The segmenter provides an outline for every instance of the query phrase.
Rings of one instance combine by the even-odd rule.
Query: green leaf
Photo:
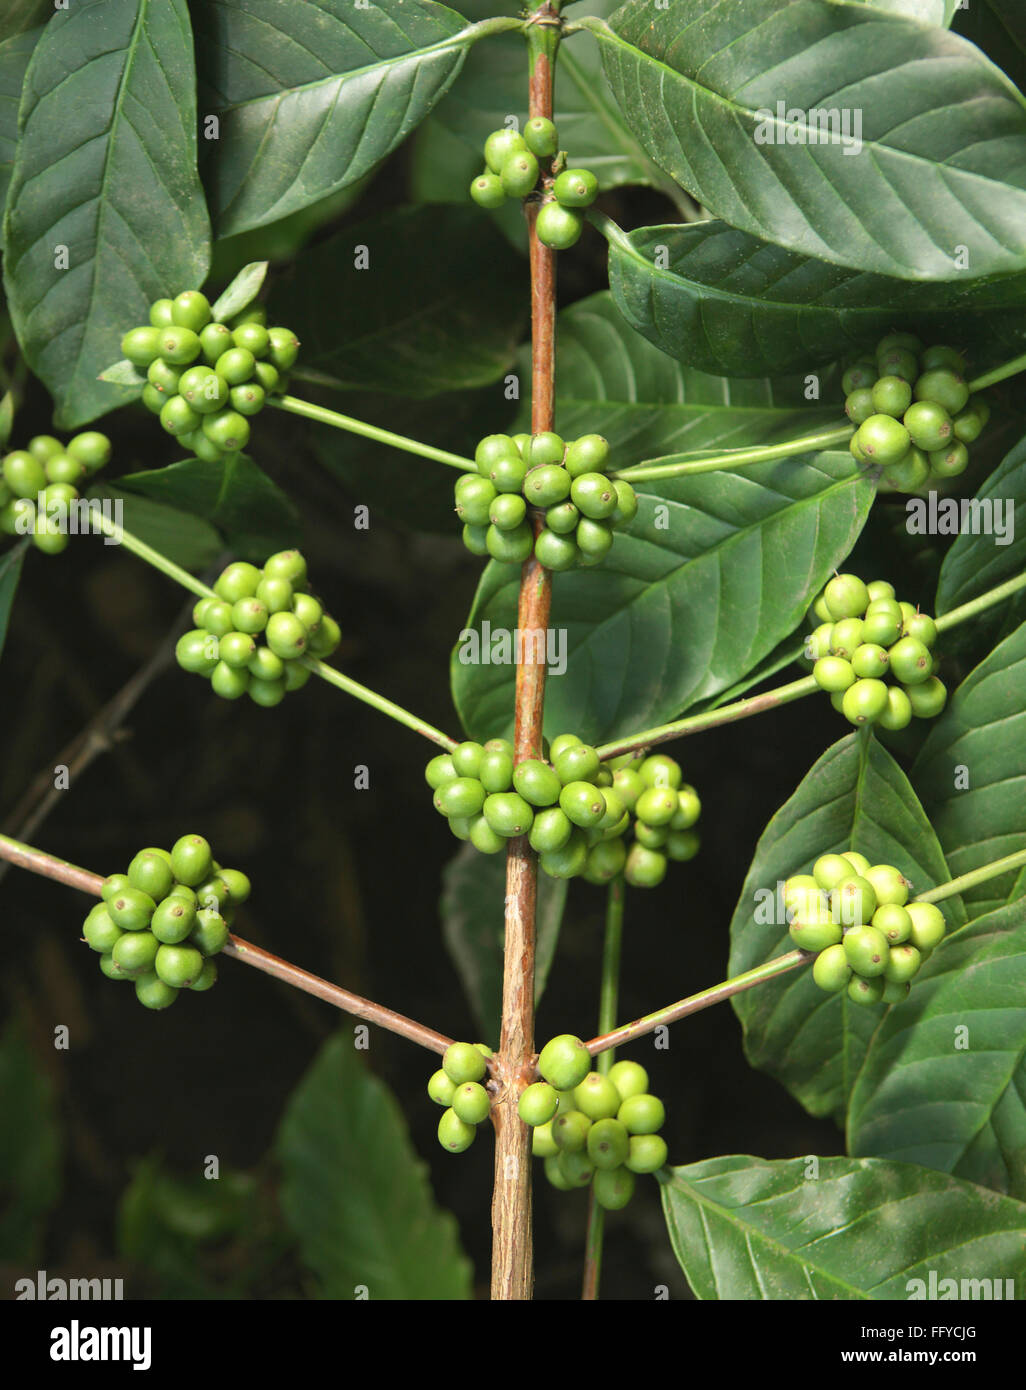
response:
[[[18,131],[18,111],[25,73],[33,51],[42,31],[40,27],[0,41],[0,212],[4,205],[13,167]]]
[[[8,389],[0,400],[0,446],[6,446],[12,432],[15,412],[15,398],[12,392]]]
[[[873,863],[895,864],[919,893],[951,878],[938,841],[908,779],[893,758],[871,734],[850,734],[826,750],[770,821],[760,839],[731,923],[730,977],[736,976],[793,949],[777,886],[792,875],[808,872],[819,855],[852,849],[867,856]],[[827,995],[812,979],[811,969],[801,968],[732,998],[732,1004],[742,1024],[748,1061],[780,1080],[812,1114],[843,1118],[866,1048],[885,1010],[851,1003],[845,995]],[[950,926],[964,923],[964,913],[957,897],[943,907]]]
[[[0,654],[2,654],[14,601],[28,544],[28,540],[22,540],[0,557]]]
[[[147,377],[138,370],[136,366],[127,359],[121,359],[102,371],[98,376],[98,380],[114,384],[134,387],[141,390],[147,381]]]
[[[643,0],[629,0],[608,22],[585,21],[599,41],[607,77],[628,123],[650,155],[716,217],[754,235],[823,260],[908,279],[963,280],[1026,268],[1026,168],[1020,155],[1026,130],[1026,101],[974,46],[946,30],[882,12],[870,6],[809,0],[783,5],[777,0],[740,0],[725,10],[719,0],[701,0],[659,11]]]
[[[114,518],[124,529],[185,569],[196,571],[210,566],[223,551],[223,542],[215,529],[199,517],[141,496],[125,493],[102,484],[91,487],[85,496],[109,501],[112,508],[120,501],[123,515]],[[96,537],[95,544],[117,544],[107,538]]]
[[[942,714],[935,720],[910,775],[928,813],[955,877],[1026,847],[1026,622],[1002,642],[955,690]],[[970,916],[975,918],[1007,902],[1017,876],[1013,871],[968,890],[963,897]]]
[[[192,38],[186,0],[130,0],[114,6],[102,0],[85,0],[53,15],[37,45],[28,68],[20,114],[20,133],[5,220],[4,279],[15,329],[26,359],[57,401],[57,425],[71,429],[132,398],[136,393],[97,382],[97,375],[115,359],[124,331],[146,319],[152,299],[202,284],[209,261],[209,223],[195,167],[196,147]]]
[[[975,498],[938,499],[938,508],[951,506],[953,525],[961,525],[961,513],[965,511],[965,524],[944,557],[938,582],[935,609],[938,614],[946,613],[1021,573],[1026,565],[1026,440],[1024,436],[977,491]]]
[[[241,269],[211,307],[213,322],[225,322],[248,307],[256,298],[264,282],[269,262],[265,260],[249,263]]]
[[[486,1041],[494,1043],[499,1034],[502,997],[506,854],[485,855],[465,843],[445,869],[440,907],[443,937],[459,974],[478,1025]],[[535,976],[535,1004],[540,1002],[557,945],[567,893],[567,882],[539,874]]]
[[[219,115],[219,137],[209,143],[206,181],[219,237],[227,236],[277,220],[351,184],[371,170],[415,128],[452,83],[471,44],[479,37],[454,10],[428,0],[385,0],[361,10],[346,0],[312,0],[299,7],[274,0],[222,0],[200,7],[197,22],[197,50],[206,111]]]
[[[5,0],[3,11],[0,15],[0,42],[4,42],[31,29],[45,25],[46,21],[54,14],[55,8],[54,0]]]
[[[301,533],[301,523],[296,509],[285,493],[245,454],[232,459],[211,464],[194,457],[166,467],[123,476],[118,481],[120,486],[198,517],[220,530],[238,556],[262,564],[269,554],[294,544]]]
[[[1021,899],[979,919],[935,951],[915,981],[908,999],[891,1009],[875,1035],[853,1091],[849,1118],[849,1150],[854,1154],[879,1156],[947,1172],[1021,1199],[1026,1198],[1026,931]]]
[[[663,1209],[673,1249],[698,1299],[755,1300],[885,1299],[1015,1297],[1015,1281],[1022,1275],[1022,1231],[1026,1222],[1026,1206],[962,1181],[910,1165],[875,1159],[817,1158],[818,1176],[810,1173],[810,1159],[769,1160],[743,1155],[730,1155],[675,1169],[662,1184]]]
[[[600,228],[609,242],[609,283],[617,307],[633,328],[665,353],[703,371],[746,377],[814,367],[867,349],[896,322],[930,341],[954,340],[973,353],[974,369],[983,369],[1019,351],[1026,332],[1023,309],[1026,304],[1026,275],[1007,276],[994,281],[926,285],[844,268],[776,246],[718,221],[637,228],[628,234],[606,219]]]
[[[495,383],[510,366],[525,322],[528,280],[524,264],[472,207],[411,207],[391,211],[349,228],[305,253],[289,276],[278,281],[270,300],[270,312],[293,328],[302,343],[301,365],[327,374],[340,386],[418,398]],[[330,315],[323,312],[326,299],[337,306]],[[358,250],[366,247],[366,262]]]
[[[60,1192],[62,1144],[53,1085],[31,1051],[19,1027],[11,1021],[6,1028],[0,1046],[0,1112],[4,1117],[0,1132],[0,1191],[3,1197],[0,1219],[0,1245],[6,1261],[22,1266],[35,1266],[42,1257],[45,1219],[56,1204]]]
[[[362,1064],[349,1035],[340,1033],[328,1042],[293,1095],[280,1126],[275,1146],[283,1177],[280,1201],[287,1221],[298,1238],[303,1259],[318,1278],[321,1298],[353,1300],[362,1285],[371,1300],[456,1300],[470,1297],[471,1267],[460,1247],[455,1220],[435,1206],[424,1166],[411,1147],[405,1122],[392,1092]]]

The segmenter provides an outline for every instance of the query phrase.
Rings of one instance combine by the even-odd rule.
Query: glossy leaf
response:
[[[127,359],[119,359],[98,374],[98,380],[111,384],[137,388],[140,392],[145,385],[148,378],[134,364]]]
[[[145,319],[152,299],[202,284],[209,261],[209,223],[195,167],[196,148],[192,37],[186,0],[132,0],[116,5],[87,0],[54,13],[35,49],[27,73],[20,117],[21,130],[5,217],[4,278],[13,321],[24,355],[58,402],[57,425],[70,428],[96,417],[138,393],[97,382],[97,374],[118,357],[121,335]]]
[[[1026,926],[1022,899],[977,920],[934,953],[916,978],[907,1001],[891,1009],[875,1035],[853,1091],[849,1121],[849,1148],[852,1154],[877,1156],[948,1172],[1021,1199],[1026,1198]]]
[[[445,869],[440,907],[445,944],[459,974],[483,1039],[493,1045],[499,1037],[502,995],[506,854],[485,855],[464,843]],[[535,1003],[540,1002],[556,948],[567,894],[568,884],[539,872],[535,982]]]
[[[697,1298],[706,1300],[901,1300],[931,1298],[1015,1297],[1015,1285],[1022,1273],[1022,1231],[1026,1223],[1026,1205],[963,1181],[910,1165],[876,1159],[818,1158],[812,1174],[809,1159],[769,1160],[743,1155],[730,1155],[674,1169],[661,1186],[664,1212],[673,1249]]]
[[[28,544],[25,540],[20,540],[0,556],[0,654],[2,654],[14,601]]]
[[[313,0],[299,7],[281,0],[210,0],[197,14],[197,46],[205,110],[219,118],[218,139],[210,142],[206,181],[219,237],[270,223],[348,186],[369,172],[419,124],[452,82],[476,36],[454,10],[430,0],[387,0],[361,9],[344,0]]]
[[[791,875],[808,872],[819,855],[851,849],[866,855],[873,863],[895,864],[919,892],[951,878],[938,841],[907,777],[874,736],[851,733],[826,750],[771,820],[761,836],[732,920],[729,976],[735,976],[793,949],[781,903],[777,900],[778,886]],[[810,969],[805,966],[731,998],[744,1030],[748,1061],[781,1081],[811,1113],[842,1119],[869,1041],[886,1012],[885,1007],[854,1005],[843,995],[828,995],[815,984]],[[949,924],[959,926],[966,920],[957,897],[943,908]]]
[[[269,554],[294,544],[302,531],[297,511],[285,493],[245,454],[231,460],[211,464],[194,457],[164,468],[127,475],[118,480],[118,486],[204,519],[219,530],[239,557],[262,564]]]
[[[946,709],[934,722],[910,774],[935,828],[953,874],[957,876],[1026,847],[1026,624],[1022,624],[970,673],[950,697]],[[963,896],[970,915],[976,917],[1007,902],[1017,876],[1014,871],[968,890]]]
[[[626,119],[650,155],[715,216],[766,240],[824,260],[908,279],[965,279],[1026,269],[1026,101],[972,44],[945,30],[866,6],[819,0],[742,0],[726,9],[716,0],[654,10],[645,0],[629,0],[609,20],[588,23],[599,40],[605,71]]]
[[[56,10],[53,0],[5,0],[3,11],[0,15],[0,42],[5,42],[11,38],[44,25]]]
[[[554,576],[555,641],[565,642],[565,670],[551,672],[546,694],[546,729],[550,736],[568,728],[599,742],[665,721],[741,681],[798,625],[817,590],[849,551],[865,520],[874,493],[846,453],[824,453],[725,472],[639,484],[640,512],[599,568]],[[617,467],[689,449],[739,446],[799,435],[837,418],[831,407],[797,406],[793,388],[752,381],[737,383],[684,369],[625,330],[608,296],[599,294],[560,314],[557,368],[557,427],[567,439],[594,429],[609,438]],[[491,663],[463,664],[455,653],[451,667],[454,698],[466,729],[488,738],[508,729],[513,705],[514,667]],[[518,569],[492,562],[483,575],[467,627],[515,630]]]
[[[938,581],[935,610],[939,614],[946,613],[1023,572],[1026,562],[1026,440],[1024,436],[978,490],[974,498],[959,499],[959,522],[961,526],[961,510],[965,510],[965,525],[945,554]]]
[[[0,40],[0,211],[2,211],[11,176],[18,133],[18,112],[24,76],[31,56],[43,28],[39,27]]]
[[[607,220],[602,229],[609,242],[609,285],[618,308],[634,329],[672,357],[704,371],[744,377],[811,368],[865,351],[896,325],[920,334],[927,342],[954,341],[971,352],[975,370],[1021,352],[1026,302],[1026,273],[984,283],[921,284],[848,269],[771,244],[718,221],[639,228],[626,234]]]
[[[329,1040],[291,1098],[274,1146],[282,1171],[281,1203],[287,1222],[297,1236],[304,1261],[317,1277],[320,1298],[351,1300],[363,1289],[370,1300],[456,1300],[470,1297],[471,1267],[461,1250],[455,1220],[435,1205],[424,1164],[413,1152],[403,1116],[391,1091],[367,1070],[347,1031]]]
[[[306,252],[289,276],[277,281],[268,308],[273,317],[293,328],[302,343],[301,367],[318,371],[345,388],[384,391],[407,397],[421,397],[490,384],[509,368],[524,325],[528,283],[526,267],[474,208],[412,207],[395,210],[351,227]],[[330,314],[324,312],[326,298],[334,306]]]
[[[212,318],[214,322],[225,322],[248,307],[257,297],[264,283],[269,262],[265,260],[250,263],[240,269],[231,282],[211,306]]]

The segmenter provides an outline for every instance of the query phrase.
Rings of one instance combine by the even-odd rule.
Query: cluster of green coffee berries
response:
[[[600,471],[609,456],[609,444],[601,435],[589,434],[568,443],[553,432],[532,435],[490,435],[481,440],[474,453],[478,472],[464,474],[455,485],[455,511],[463,523],[463,542],[473,554],[520,565],[533,553],[540,564],[556,572],[600,563],[613,545],[613,530],[630,522],[637,513],[637,496],[628,482],[612,480]],[[534,516],[541,516],[545,522],[535,536]]]
[[[846,414],[857,427],[849,448],[859,462],[881,465],[885,469],[882,483],[889,491],[914,492],[927,482],[959,476],[969,464],[968,444],[976,440],[989,419],[989,407],[981,395],[970,396],[963,355],[952,347],[940,345],[925,348],[918,338],[908,333],[892,333],[879,342],[875,359],[859,359],[842,376]]]
[[[911,884],[894,865],[872,865],[864,855],[849,851],[821,856],[813,865],[812,873],[794,876],[784,882],[782,894],[792,940],[801,949],[816,953],[813,969],[814,982],[829,993],[846,990],[853,1003],[899,1003],[909,992],[912,977],[945,935],[945,919],[935,904],[908,900]]]
[[[301,661],[306,655],[324,659],[336,649],[340,640],[340,628],[314,596],[302,590],[307,580],[307,562],[296,549],[273,554],[261,569],[246,562],[234,562],[225,569],[214,585],[214,596],[199,599],[191,614],[197,627],[181,636],[176,647],[177,663],[186,671],[208,677],[215,693],[226,699],[236,699],[247,693],[258,706],[277,706],[287,692],[301,688],[310,677],[310,669]]]
[[[551,1039],[539,1054],[538,1069],[543,1079],[526,1087],[519,1098],[519,1117],[533,1129],[532,1152],[544,1160],[545,1173],[552,1185],[563,1191],[592,1185],[596,1202],[605,1209],[617,1210],[628,1204],[635,1188],[635,1174],[655,1173],[667,1163],[667,1145],[659,1134],[666,1118],[662,1100],[648,1092],[648,1074],[637,1062],[615,1062],[606,1074],[591,1070],[591,1058],[582,1040],[568,1033]]]
[[[266,326],[266,310],[252,305],[225,323],[213,322],[210,303],[200,291],[185,291],[173,299],[159,299],[150,307],[150,325],[133,328],[122,338],[121,349],[126,359],[148,376],[142,395],[143,404],[159,416],[163,428],[204,461],[216,462],[243,449],[250,438],[249,418],[260,411],[268,395],[284,393],[287,385],[285,374],[296,360],[299,343],[291,329]]]
[[[221,867],[213,859],[209,843],[200,835],[181,836],[170,851],[159,848],[144,848],[132,860],[126,873],[109,875],[101,889],[102,900],[90,911],[82,927],[87,944],[100,955],[100,969],[109,979],[134,981],[138,1000],[149,1009],[162,1009],[173,1003],[182,988],[205,991],[216,983],[217,971],[213,957],[227,945],[234,906],[248,899],[251,883],[241,871]]]
[[[930,718],[941,713],[947,698],[946,685],[934,674],[940,662],[932,650],[938,635],[934,619],[906,602],[897,602],[892,584],[878,580],[866,584],[854,574],[841,574],[830,580],[812,610],[821,621],[806,641],[805,656],[814,662],[813,674],[820,687],[830,693],[833,706],[855,726],[873,722],[892,732],[906,727],[913,717]],[[896,682],[888,685],[888,673]]]
[[[34,545],[46,554],[58,554],[66,548],[71,534],[66,522],[68,507],[79,498],[79,486],[106,465],[111,456],[111,445],[107,436],[95,431],[86,431],[73,436],[65,446],[53,436],[39,435],[30,439],[26,449],[9,451],[2,459],[2,481],[0,485],[0,531],[8,535],[30,535]]]
[[[631,754],[603,765],[596,750],[575,735],[563,734],[553,740],[544,759],[525,759],[515,765],[513,745],[506,739],[461,743],[449,754],[436,755],[426,766],[425,777],[434,794],[434,807],[447,818],[453,833],[485,854],[498,853],[515,836],[527,835],[543,870],[553,878],[583,877],[589,883],[605,884],[622,872],[633,887],[652,887],[664,879],[669,859],[685,861],[697,854],[700,840],[694,828],[702,806],[694,788],[684,783],[680,766],[661,754],[639,759]],[[633,822],[635,840],[628,850],[626,836]]]
[[[598,180],[592,172],[583,168],[565,168],[566,154],[559,152],[557,128],[550,119],[538,116],[527,120],[522,133],[505,127],[488,136],[484,148],[486,168],[470,185],[471,198],[482,208],[493,209],[501,206],[507,198],[525,199],[534,193],[541,181],[542,202],[537,214],[536,229],[539,241],[555,250],[569,249],[580,237],[584,223],[583,210],[593,203],[598,193]],[[547,174],[543,175],[540,161],[551,161]]]
[[[469,1148],[476,1136],[476,1126],[488,1118],[491,1102],[483,1082],[487,1072],[487,1059],[492,1056],[491,1050],[483,1044],[454,1042],[444,1052],[442,1068],[433,1073],[428,1082],[428,1096],[436,1103],[446,1108],[438,1124],[438,1138],[443,1148],[454,1153],[462,1152]]]

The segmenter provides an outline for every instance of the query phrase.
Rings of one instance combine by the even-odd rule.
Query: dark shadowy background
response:
[[[102,979],[77,930],[89,904],[73,891],[13,869],[0,882],[5,958],[2,997],[55,1088],[65,1148],[60,1197],[44,1225],[39,1266],[55,1273],[124,1275],[129,1297],[305,1297],[310,1287],[276,1215],[274,1167],[265,1157],[288,1096],[329,1034],[353,1024],[325,1005],[227,960],[212,995],[184,997],[165,1014],[142,1011],[130,990]],[[102,874],[124,869],[136,848],[200,830],[223,862],[246,870],[256,889],[235,930],[293,961],[461,1038],[477,1032],[441,938],[437,908],[442,869],[457,848],[422,782],[428,744],[316,680],[273,712],[214,699],[206,683],[171,666],[155,680],[125,724],[124,738],[73,781],[32,841]],[[343,485],[312,449],[320,430],[268,409],[255,423],[253,457],[298,503],[311,575],[345,635],[336,661],[354,677],[456,733],[447,676],[449,652],[468,611],[480,568],[436,509],[424,534],[389,523],[373,510],[369,531],[352,528],[360,487]],[[56,560],[29,552],[3,657],[0,819],[16,835],[12,812],[32,781],[160,645],[176,636],[182,592],[131,556],[84,537]],[[729,918],[760,832],[818,755],[847,729],[823,697],[670,747],[703,797],[703,852],[654,891],[629,894],[619,1016],[626,1019],[724,978]],[[734,1013],[723,1005],[673,1027],[669,1051],[633,1047],[667,1104],[670,1159],[680,1164],[731,1151],[775,1157],[842,1152],[842,1137],[831,1123],[811,1120],[779,1084],[747,1067]],[[440,1203],[455,1212],[482,1297],[487,1294],[492,1143],[486,1135],[463,1157],[445,1155],[434,1138],[438,1112],[424,1093],[432,1059],[401,1039],[374,1029],[368,1061],[398,1096]],[[254,1178],[245,1220],[222,1228],[169,1198],[169,1216],[193,1241],[183,1265],[127,1254],[116,1211],[139,1162],[188,1189],[209,1153]],[[604,894],[573,883],[557,961],[538,1019],[539,1039],[569,1027],[587,1033],[596,1010]],[[603,1296],[645,1300],[660,1283],[676,1298],[689,1296],[667,1240],[654,1183],[642,1182],[632,1207],[608,1218]],[[564,1300],[578,1296],[586,1196],[552,1191],[537,1172],[537,1297]],[[906,543],[897,502],[879,506],[851,565],[867,577],[886,572],[909,598],[929,604],[943,541]],[[173,462],[178,453],[139,406],[107,420],[118,450],[112,475]],[[563,304],[604,287],[604,244],[589,229],[578,253],[559,262]],[[626,227],[670,219],[660,196],[637,191],[602,203]],[[470,453],[479,434],[509,423],[500,383],[479,394],[486,425],[455,426],[450,446]],[[50,427],[46,395],[32,383],[16,424],[16,440]],[[392,200],[394,160],[349,217],[363,219]],[[355,463],[388,470],[386,450],[359,445]],[[70,1027],[70,1051],[54,1051],[55,1025]],[[353,790],[355,765],[370,767],[370,790]],[[20,1200],[13,1175],[0,1174],[7,1201]],[[26,1270],[2,1263],[2,1289]],[[360,416],[361,398],[349,394],[339,407]],[[334,233],[346,218],[320,228],[317,240]]]

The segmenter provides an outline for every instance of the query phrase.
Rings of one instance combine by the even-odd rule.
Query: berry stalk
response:
[[[331,1004],[342,1011],[375,1024],[441,1055],[453,1043],[451,1039],[420,1023],[314,975],[233,934],[221,952]],[[105,881],[103,876],[60,859],[52,855],[0,833],[0,857],[16,866],[98,897]]]
[[[801,453],[818,451],[834,445],[847,443],[855,431],[852,425],[822,430],[774,445],[759,446],[725,451],[707,458],[670,464],[639,464],[617,471],[613,477],[633,482],[693,475],[716,471],[734,469],[741,466],[785,458]]]
[[[598,1025],[600,1034],[612,1031],[618,1007],[619,983],[625,897],[625,881],[622,874],[616,876],[608,885]],[[593,1188],[589,1193],[589,1203],[582,1296],[582,1301],[595,1301],[598,1297],[603,1246],[605,1209],[596,1201]],[[615,1058],[613,1048],[599,1054],[596,1071],[607,1076]]]
[[[1015,868],[1026,865],[1026,849],[986,864],[959,877],[918,895],[913,901],[926,902],[937,902],[961,893]]]
[[[1026,369],[1026,353],[977,377],[968,383],[970,392],[978,392],[1002,381]]]
[[[268,404],[290,413],[355,434],[396,449],[442,463],[466,472],[477,472],[477,467],[474,461],[379,427],[290,395],[268,398]]]
[[[491,1298],[498,1301],[531,1299],[533,1291],[532,1176],[530,1132],[517,1113],[519,1094],[534,1062],[534,991],[538,863],[525,836],[510,841],[507,860],[502,1020],[497,1066],[501,1097],[493,1110],[496,1137],[492,1215],[493,1236]],[[532,432],[548,432],[554,427],[555,335],[555,252],[539,241],[536,228],[537,208],[529,203],[526,209],[530,250],[532,328]],[[545,642],[527,645],[531,657],[516,669],[514,762],[541,757],[545,672]],[[547,1],[532,14],[526,28],[529,60],[529,117],[552,118],[555,57],[559,38],[558,9]],[[517,624],[523,633],[547,630],[551,603],[551,575],[532,555],[522,567]]]
[[[942,632],[974,617],[1005,599],[1026,588],[1026,571],[968,602],[935,618],[937,632]]]

